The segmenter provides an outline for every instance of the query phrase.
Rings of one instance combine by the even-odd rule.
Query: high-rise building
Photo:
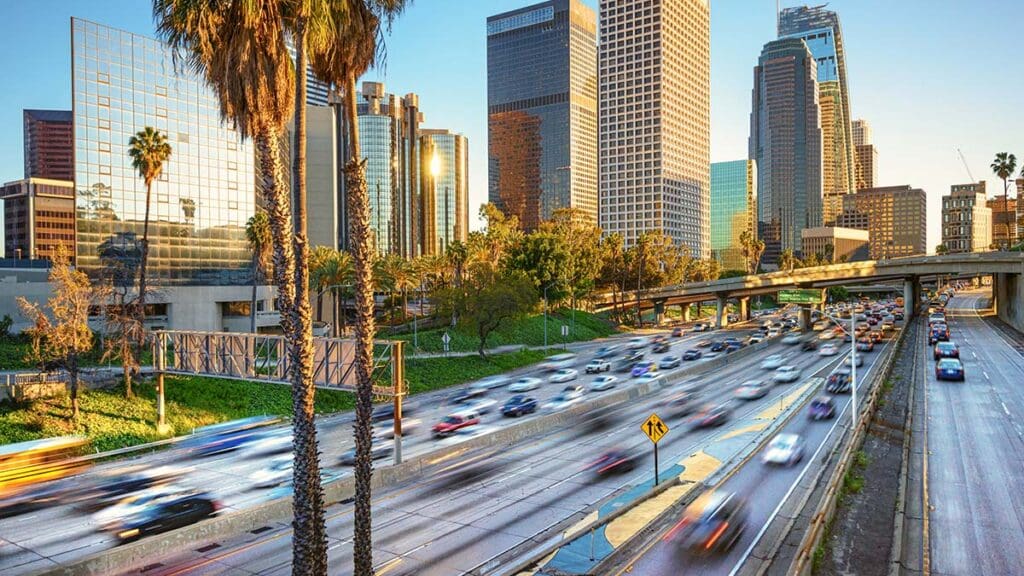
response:
[[[862,261],[869,259],[869,232],[865,230],[839,227],[818,227],[801,230],[802,246],[802,252],[805,256],[816,255],[827,264],[832,262],[836,263]]]
[[[859,119],[853,121],[853,142],[856,150],[855,169],[855,184],[858,191],[877,187],[878,153],[873,143],[873,134],[870,124],[865,120]]]
[[[599,93],[599,224],[606,234],[619,233],[630,246],[646,231],[661,230],[679,244],[687,246],[694,257],[710,257],[710,10],[708,0],[600,0]]]
[[[1017,234],[1018,240],[1024,239],[1024,177],[1023,177],[1016,180],[1017,206]]]
[[[594,12],[579,0],[551,0],[489,17],[487,22],[489,201],[510,215],[516,216],[526,230],[534,230],[558,208],[576,207],[596,221],[598,209],[597,130],[597,66],[596,21]]]
[[[759,236],[765,243],[765,262],[774,263],[782,251],[787,249],[799,254],[802,248],[801,229],[822,226],[822,131],[818,97],[817,64],[803,38],[788,38],[769,42],[765,45],[755,68],[749,143],[749,158],[756,161],[758,173],[758,216]]]
[[[28,178],[7,183],[0,187],[0,198],[4,203],[4,237],[5,257],[19,259],[51,259],[58,245],[64,245],[69,251],[69,255],[73,256],[75,248],[75,213],[74,186],[71,181],[53,180],[38,178]]]
[[[853,142],[855,146],[859,146],[873,144],[873,131],[868,121],[861,119],[855,119],[852,123]]]
[[[993,244],[999,248],[1015,246],[1019,240],[1017,224],[1018,199],[1009,197],[1005,199],[1000,195],[987,201],[987,206],[992,212],[992,226]]]
[[[329,85],[318,78],[314,75],[311,69],[307,65],[307,70],[306,74],[307,80],[306,91],[307,89],[306,102],[308,106],[328,106],[329,102],[330,90]],[[294,62],[296,54],[293,44],[290,38],[286,38],[286,47]]]
[[[950,253],[977,252],[989,250],[992,243],[992,210],[986,206],[985,181],[974,183],[951,186],[951,193],[942,198],[942,242]]]
[[[423,229],[430,232],[422,242],[424,254],[442,255],[453,241],[467,242],[468,235],[468,191],[468,141],[466,137],[448,130],[422,129],[421,134],[421,150],[423,151],[421,165],[422,182],[425,189],[421,195],[427,205],[423,213],[432,215],[431,221],[425,223]]]
[[[23,115],[24,178],[40,178],[53,180],[72,181],[74,169],[72,137],[72,111],[56,110],[39,110],[25,109]]]
[[[783,9],[779,17],[779,38],[799,38],[805,41],[818,67],[817,78],[819,85],[822,136],[823,218],[826,224],[833,222],[842,208],[842,195],[855,192],[855,148],[853,141],[848,84],[842,33],[838,14],[821,6],[812,7],[804,6]]]
[[[843,197],[843,211],[837,219],[838,226],[869,231],[871,259],[882,259],[906,256],[927,254],[927,200],[925,191],[906,185],[865,189]]]
[[[747,270],[747,262],[743,255],[740,237],[743,232],[750,232],[755,239],[757,232],[757,174],[756,163],[751,159],[726,162],[712,163],[710,174],[710,214],[711,248],[712,258],[717,259],[724,270]]]

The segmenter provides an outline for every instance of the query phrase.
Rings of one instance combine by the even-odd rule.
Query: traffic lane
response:
[[[799,413],[780,431],[774,433],[796,433],[804,439],[804,456],[798,464],[790,467],[771,466],[761,463],[763,449],[757,452],[722,485],[722,490],[740,495],[747,499],[748,515],[744,531],[734,546],[721,555],[696,556],[682,547],[680,535],[674,534],[666,541],[665,536],[670,533],[677,523],[671,521],[662,530],[656,543],[628,565],[632,573],[648,575],[676,575],[684,568],[686,574],[735,574],[763,533],[762,529],[771,522],[782,504],[813,462],[813,455],[823,446],[828,446],[839,437],[833,433],[837,427],[848,425],[850,395],[836,395],[836,417],[831,421],[814,421]],[[877,361],[891,343],[890,339],[872,353],[865,353],[864,378],[870,378],[874,372]]]
[[[924,361],[928,423],[928,474],[930,553],[932,571],[942,574],[977,572],[985,574],[1024,574],[1024,509],[1019,498],[1024,488],[1024,472],[1020,464],[1024,449],[1015,416],[1021,413],[1020,387],[1024,382],[1024,368],[1008,352],[1013,352],[994,330],[973,314],[979,298],[957,298],[951,300],[953,340],[961,339],[961,356],[965,362],[966,382],[937,381],[934,372],[934,362],[927,356]]]

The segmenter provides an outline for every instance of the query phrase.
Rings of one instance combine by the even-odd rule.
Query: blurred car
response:
[[[676,356],[669,355],[664,357],[660,360],[658,365],[659,369],[671,369],[679,367],[681,363],[680,357]]]
[[[894,322],[890,321],[883,321],[881,325],[881,330],[884,331],[892,331],[896,328]]]
[[[871,341],[875,343],[883,341],[883,334],[879,331],[871,331],[868,336]]]
[[[200,491],[182,491],[177,493],[164,495],[136,508],[108,524],[107,531],[112,532],[122,543],[137,539],[146,535],[164,532],[192,524],[216,514],[221,507],[220,503],[207,493]]]
[[[432,428],[432,433],[435,438],[445,437],[455,433],[463,429],[477,425],[480,421],[479,415],[472,411],[464,411],[448,415]]]
[[[480,398],[463,404],[461,408],[466,410],[470,410],[480,415],[490,413],[497,405],[497,401],[493,399]]]
[[[693,413],[698,407],[698,396],[692,392],[686,391],[682,391],[667,399],[669,408],[674,415],[683,416]]]
[[[784,465],[787,466],[796,464],[803,458],[803,441],[798,434],[793,434],[785,433],[776,435],[769,443],[762,457],[762,462],[766,464]]]
[[[827,343],[819,348],[819,356],[834,356],[838,354],[839,350],[838,345],[831,343]]]
[[[692,331],[697,332],[701,332],[710,331],[711,325],[707,323],[702,322],[698,322],[693,325]]]
[[[801,351],[814,351],[818,349],[818,345],[817,341],[811,338],[803,340],[801,347]]]
[[[782,343],[786,345],[795,345],[800,343],[802,339],[802,333],[791,333],[786,336],[782,339]]]
[[[947,325],[943,324],[934,324],[929,331],[929,345],[935,345],[937,342],[949,340],[949,331]]]
[[[644,337],[634,337],[629,339],[626,345],[628,349],[633,350],[638,350],[646,347],[649,343],[648,339]]]
[[[472,388],[482,390],[489,390],[506,386],[511,382],[511,378],[506,375],[492,375],[478,380],[469,386]]]
[[[585,373],[589,374],[610,371],[611,369],[611,363],[606,360],[602,359],[595,359],[586,365],[585,369]]]
[[[72,499],[79,506],[89,511],[96,511],[115,504],[133,494],[170,484],[184,477],[192,469],[172,466],[161,466],[154,468],[143,468],[131,470],[119,470],[104,474],[94,479],[91,484],[74,492]],[[36,500],[45,500],[51,492],[64,494],[64,490],[55,490],[57,486],[47,486],[41,491],[34,491],[23,496],[30,496]],[[291,450],[289,434],[289,451]],[[80,478],[76,482],[83,482]]]
[[[770,385],[761,381],[749,381],[743,383],[737,387],[734,393],[736,398],[744,400],[754,400],[762,398],[767,395],[770,389]]]
[[[670,351],[670,344],[664,340],[653,345],[652,352],[655,353],[664,353]]]
[[[549,377],[549,381],[553,383],[562,383],[574,380],[578,377],[578,370],[568,368],[564,368],[556,371]]]
[[[391,442],[374,442],[371,446],[370,454],[372,460],[379,460],[391,456],[395,445]],[[356,460],[355,447],[341,454],[339,461],[340,463],[346,465],[354,465]],[[291,456],[288,459],[288,476],[285,480],[290,480],[291,474]]]
[[[785,359],[782,355],[778,354],[774,354],[768,356],[763,359],[760,365],[761,369],[774,370],[782,366],[785,361]]]
[[[508,400],[504,404],[501,409],[502,416],[517,417],[527,414],[534,413],[537,409],[537,402],[534,398],[523,395],[514,395]]]
[[[722,341],[716,341],[711,344],[709,351],[712,352],[722,352],[726,350],[727,344]]]
[[[638,384],[650,383],[654,383],[663,384],[664,380],[664,375],[660,373],[656,372],[648,372],[636,378]]]
[[[702,355],[703,355],[701,351],[696,349],[690,349],[685,351],[682,357],[683,361],[693,361],[701,359]]]
[[[371,415],[371,422],[378,422],[386,420],[392,420],[394,417],[394,403],[389,403],[387,404],[382,404],[374,409]],[[407,410],[403,405],[403,413]]]
[[[657,365],[652,362],[641,362],[643,363],[638,363],[631,369],[630,374],[634,378],[642,376],[649,372],[653,372],[657,370]]]
[[[597,459],[588,465],[587,468],[592,470],[598,475],[614,474],[632,471],[636,466],[636,461],[634,457],[623,449],[613,448],[603,454]]]
[[[862,366],[864,361],[863,359],[863,355],[859,355],[853,356],[849,355],[843,360],[843,365],[850,366],[855,363],[857,367]]]
[[[695,345],[699,348],[707,348],[711,346],[713,341],[706,339],[703,340],[701,340]]]
[[[832,398],[828,396],[820,396],[813,399],[809,405],[808,412],[808,417],[813,420],[832,419],[835,415],[835,404]]]
[[[689,420],[691,427],[695,429],[722,425],[731,417],[732,411],[731,407],[728,402],[719,404],[705,406],[698,412],[692,416]]]
[[[375,439],[394,439],[394,420],[382,423],[373,427],[372,433]],[[403,437],[405,437],[415,432],[421,428],[423,424],[421,420],[413,418],[404,417],[404,412],[401,424]]]
[[[942,358],[959,358],[959,349],[956,343],[948,341],[937,342],[933,350],[933,359],[937,361]]]
[[[943,358],[938,361],[935,370],[936,380],[948,380],[965,381],[965,371],[962,362],[957,358]]]
[[[597,378],[588,385],[589,389],[592,391],[604,391],[612,388],[616,386],[618,382],[618,377],[611,375],[605,375]]]
[[[542,382],[539,378],[531,377],[522,377],[513,382],[508,389],[509,391],[514,393],[531,391],[536,389],[540,386]]]
[[[111,531],[116,528],[121,519],[132,515],[152,505],[162,499],[171,498],[188,493],[188,489],[177,485],[163,485],[133,493],[111,505],[91,515],[91,522],[102,531]]]
[[[198,456],[208,456],[233,451],[246,446],[260,439],[262,434],[267,431],[266,427],[279,422],[280,418],[260,416],[241,419],[197,428],[193,434],[187,437],[179,444],[182,449],[191,450]]]
[[[764,341],[765,337],[759,333],[749,335],[747,342],[752,345],[760,343]]]
[[[548,357],[545,361],[540,364],[540,369],[544,371],[555,371],[570,368],[577,360],[576,354],[570,353],[564,353]]]
[[[772,377],[772,381],[779,383],[788,383],[797,381],[801,376],[801,369],[796,366],[790,365],[786,365],[778,367]]]
[[[631,362],[637,362],[643,359],[644,355],[643,351],[639,350],[634,350],[624,355],[623,360]]]
[[[835,338],[835,334],[833,330],[824,330],[819,333],[818,340],[830,340]]]
[[[684,329],[680,327],[677,327],[672,330],[671,336],[675,338],[682,337],[684,334]]]
[[[737,342],[731,342],[726,344],[725,353],[728,354],[738,351],[742,348],[742,344]]]
[[[564,391],[556,395],[543,404],[542,408],[548,411],[559,410],[580,402],[583,398],[583,387],[576,387],[572,390],[568,391]]]
[[[929,327],[936,323],[940,323],[945,324],[946,320],[945,314],[940,312],[934,312],[929,315],[928,320]]]
[[[457,405],[466,404],[483,396],[487,391],[486,389],[476,388],[467,388],[465,389],[458,390],[449,395],[446,403],[450,405]],[[392,410],[392,419],[393,417],[393,408]]]
[[[598,349],[595,354],[595,359],[605,359],[610,357],[618,353],[620,349],[620,346],[614,345],[605,346]]]
[[[874,348],[874,342],[871,341],[870,338],[859,338],[856,345],[856,350],[859,352],[872,352]]]
[[[702,555],[727,551],[738,541],[746,526],[748,512],[746,501],[734,493],[716,490],[704,494],[688,506],[681,521],[666,535],[665,540],[674,540],[677,533],[681,534],[682,545],[693,554]]]
[[[850,392],[851,380],[851,371],[847,368],[840,368],[829,375],[826,381],[826,391],[833,394],[844,394]]]

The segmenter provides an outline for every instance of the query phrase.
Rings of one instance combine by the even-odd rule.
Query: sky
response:
[[[1011,0],[836,0],[828,4],[840,14],[846,51],[852,116],[870,121],[879,155],[879,185],[911,185],[926,190],[929,200],[929,250],[940,242],[940,198],[952,184],[972,181],[955,150],[961,148],[975,180],[987,179],[990,197],[1003,191],[988,167],[996,152],[1009,151],[1024,159],[1024,74],[1021,70],[1019,26],[1024,20],[1024,1]],[[387,57],[382,67],[367,74],[365,79],[383,81],[391,93],[418,93],[426,127],[448,128],[469,138],[471,228],[477,209],[487,198],[486,42],[485,23],[487,16],[531,4],[530,0],[415,0],[394,24],[386,42]],[[22,178],[22,108],[70,109],[70,16],[76,16],[153,37],[151,3],[145,0],[0,0],[0,78],[0,181]],[[775,38],[775,0],[712,0],[712,162],[746,158],[753,69],[763,44]],[[599,0],[583,0],[596,10]],[[784,0],[783,7],[804,3]]]

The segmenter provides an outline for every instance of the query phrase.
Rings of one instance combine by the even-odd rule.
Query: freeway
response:
[[[374,495],[374,556],[378,573],[392,576],[475,573],[488,561],[517,548],[523,551],[552,534],[566,531],[597,516],[597,507],[645,482],[654,472],[650,442],[639,432],[639,425],[653,411],[658,411],[673,431],[659,444],[662,462],[682,461],[701,450],[713,438],[733,430],[740,435],[766,413],[778,415],[804,388],[803,382],[775,386],[765,398],[747,402],[731,401],[736,385],[746,380],[768,376],[757,365],[768,353],[782,353],[803,370],[804,377],[826,375],[842,357],[825,357],[774,344],[704,377],[684,378],[681,384],[618,408],[607,427],[590,427],[588,422],[498,450],[469,453],[447,462],[415,480]],[[149,559],[146,575],[211,574],[290,574],[291,530],[275,528],[187,550],[172,558]],[[682,388],[698,391],[706,403],[734,402],[734,416],[723,428],[690,430],[684,416],[672,413],[666,404],[667,396]],[[352,505],[344,502],[327,509],[331,574],[345,574],[352,568]],[[637,457],[637,468],[619,475],[599,476],[588,467],[601,453],[618,448]]]
[[[65,504],[51,506],[11,517],[0,518],[0,572],[21,573],[74,560],[116,545],[113,536],[99,530],[96,517],[78,505]],[[71,483],[79,483],[126,466],[143,469],[172,466],[185,468],[185,485],[199,487],[215,495],[227,511],[245,508],[281,495],[282,489],[273,487],[253,488],[252,476],[268,468],[269,456],[252,450],[242,450],[200,459],[181,449],[171,449],[112,464],[97,466],[82,476],[71,479]],[[409,457],[435,449],[439,442],[430,439],[427,428],[455,409],[447,403],[447,398],[455,389],[417,396],[407,404],[407,419],[421,420],[420,430],[408,430],[403,443],[403,456]],[[323,465],[333,477],[350,474],[350,469],[340,463],[341,455],[352,448],[351,415],[322,419],[318,426]],[[704,338],[721,338],[727,335],[740,336],[749,332],[750,328],[736,327],[707,334],[692,333],[673,340],[672,354],[677,354]],[[575,366],[580,372],[578,383],[584,382],[583,367],[598,347],[625,342],[625,338],[614,338],[573,347],[580,354]],[[546,384],[529,393],[542,404],[562,390],[563,384]],[[498,414],[492,413],[484,417],[484,423],[474,434],[485,433],[505,423]],[[529,375],[543,377],[536,365],[509,373],[514,377]],[[459,442],[462,436],[439,441],[443,443]],[[376,466],[385,466],[389,461],[379,461]]]
[[[930,574],[1024,574],[1024,469],[1021,465],[1024,453],[1024,359],[1018,349],[1022,340],[1019,334],[1003,334],[979,316],[984,297],[975,293],[954,297],[947,306],[946,312],[952,334],[951,339],[959,345],[966,376],[966,382],[937,381],[934,372],[934,362],[928,353],[923,360],[925,377],[927,481],[925,485],[927,516],[923,526],[928,532]]]

